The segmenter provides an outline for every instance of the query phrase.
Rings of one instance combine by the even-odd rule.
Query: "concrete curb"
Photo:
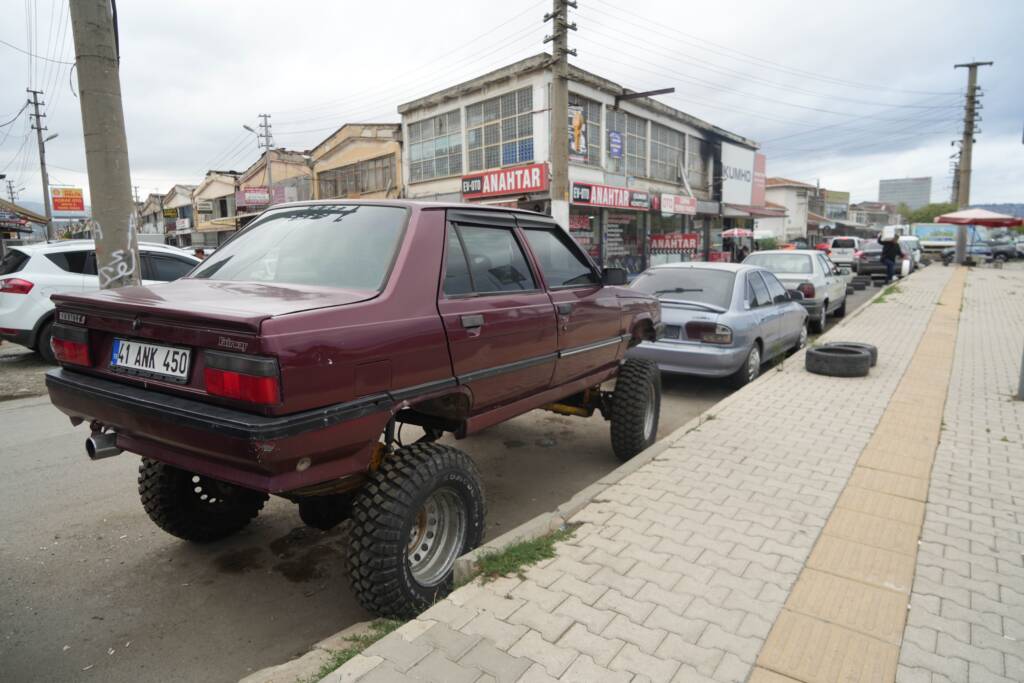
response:
[[[331,636],[316,643],[310,651],[299,657],[284,663],[259,670],[241,679],[238,683],[294,683],[299,680],[313,677],[330,658],[334,652],[349,647],[349,637],[370,633],[370,621],[354,624]]]

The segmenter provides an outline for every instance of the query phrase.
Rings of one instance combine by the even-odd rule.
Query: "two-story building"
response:
[[[506,205],[550,213],[550,125],[566,125],[569,133],[570,233],[600,264],[625,267],[634,274],[652,263],[694,259],[721,251],[722,197],[743,207],[752,203],[756,143],[649,98],[619,99],[630,92],[618,84],[575,67],[570,68],[568,120],[551,121],[551,97],[554,75],[549,54],[539,54],[460,84],[401,105],[403,149],[401,165],[407,197]],[[723,172],[723,159],[728,160],[729,173]]]
[[[192,246],[198,248],[215,248],[228,239],[237,228],[235,219],[236,211],[235,200],[240,173],[235,171],[223,171],[209,170],[203,180],[195,189],[192,194],[195,219],[195,230],[192,237]]]
[[[313,181],[313,198],[319,199],[338,198],[388,198],[401,196],[403,188],[402,165],[401,125],[393,123],[346,123],[311,150],[309,154]]]
[[[785,215],[780,219],[758,220],[756,227],[762,230],[772,230],[774,239],[780,242],[787,242],[797,239],[807,239],[809,220],[811,216],[810,205],[812,197],[816,191],[816,186],[787,178],[769,177],[766,181],[766,196],[768,203],[785,207]]]
[[[192,202],[192,194],[196,186],[192,185],[176,184],[164,195],[162,207],[167,213],[167,243],[177,246],[186,247],[191,246],[194,229],[194,212]],[[172,211],[174,218],[169,217]]]
[[[239,218],[239,227],[243,226],[257,214],[270,205],[290,201],[300,201],[312,198],[312,174],[307,153],[279,148],[275,148],[265,152],[248,168],[239,176],[236,197],[236,213]]]
[[[177,211],[172,209],[165,209],[163,205],[165,195],[158,193],[150,193],[146,198],[139,211],[140,217],[140,224],[139,229],[142,234],[153,234],[166,235],[169,223],[173,224],[177,216]]]

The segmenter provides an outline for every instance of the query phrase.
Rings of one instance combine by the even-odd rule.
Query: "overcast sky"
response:
[[[980,71],[984,111],[975,151],[972,202],[1024,201],[1024,39],[1024,3],[1020,0],[882,0],[681,2],[677,0],[580,0],[571,17],[580,29],[569,37],[577,65],[636,90],[675,86],[676,93],[659,100],[761,143],[768,158],[768,172],[851,192],[854,200],[876,200],[879,177],[933,176],[933,201],[948,199],[950,141],[958,136],[967,71],[952,65],[973,60],[995,61]],[[174,182],[197,184],[207,168],[243,170],[257,158],[256,140],[241,124],[256,125],[259,112],[270,113],[277,145],[308,150],[345,121],[397,121],[396,105],[544,50],[542,18],[551,0],[465,3],[449,0],[373,2],[176,0],[172,3],[120,0],[121,77],[133,180],[141,194],[167,190]],[[28,85],[45,90],[48,133],[60,134],[47,147],[52,183],[87,186],[76,80],[69,66],[35,59],[0,43],[0,125],[21,109]],[[72,62],[74,53],[65,0],[26,0],[32,31],[22,2],[1,0],[0,40],[49,59]],[[39,201],[42,196],[35,139],[25,114],[0,131],[0,170],[25,188],[20,198]]]

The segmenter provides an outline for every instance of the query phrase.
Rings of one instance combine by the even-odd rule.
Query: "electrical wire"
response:
[[[45,61],[51,61],[59,64],[72,65],[75,63],[57,60],[51,60],[45,57],[40,56],[6,41],[0,39],[0,44],[4,45],[26,55],[31,59],[39,59]]]
[[[14,123],[15,123],[28,106],[28,101],[27,101],[18,112],[8,122],[0,123],[0,127],[5,127]]]

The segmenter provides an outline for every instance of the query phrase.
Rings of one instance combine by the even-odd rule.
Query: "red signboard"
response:
[[[660,196],[660,209],[662,213],[669,214],[696,215],[697,211],[697,198],[663,193]]]
[[[52,205],[52,210],[56,212],[84,212],[85,208],[83,192],[82,188],[62,187],[55,187],[51,189]]]
[[[656,234],[650,235],[650,248],[652,252],[673,253],[694,252],[698,249],[699,233],[671,233],[669,234]]]
[[[650,193],[633,190],[626,188],[585,183],[573,182],[571,200],[575,204],[646,211],[651,207]]]
[[[766,196],[766,155],[755,152],[754,161],[753,183],[751,205],[754,206],[765,206]]]
[[[709,253],[709,261],[714,262],[731,262],[731,253],[723,251],[713,251]]]
[[[545,191],[548,187],[548,174],[546,164],[540,163],[524,166],[492,170],[486,172],[462,177],[462,193],[464,198],[468,199]]]

